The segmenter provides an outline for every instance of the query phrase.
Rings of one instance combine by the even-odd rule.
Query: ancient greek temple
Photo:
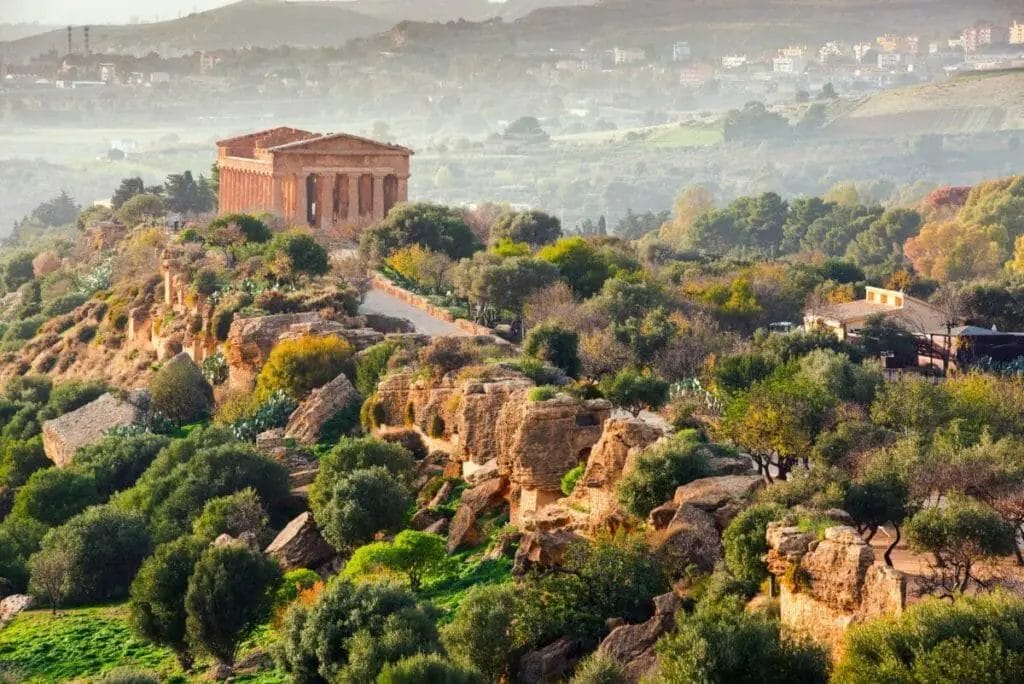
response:
[[[341,133],[325,135],[286,127],[280,127],[218,141],[219,213],[249,213],[270,212],[279,216],[287,226],[309,226],[326,238],[355,238],[361,229],[384,218],[396,203],[407,201],[411,149]]]

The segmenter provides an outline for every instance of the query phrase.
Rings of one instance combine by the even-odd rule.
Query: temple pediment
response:
[[[373,155],[394,154],[405,156],[411,155],[412,151],[402,146],[380,142],[345,133],[323,135],[315,138],[290,142],[269,148],[270,152],[277,153],[299,152],[304,153]]]

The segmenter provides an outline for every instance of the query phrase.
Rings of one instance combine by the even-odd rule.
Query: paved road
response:
[[[436,318],[417,308],[381,290],[371,288],[359,309],[360,313],[370,313],[379,314],[407,319],[413,324],[418,332],[433,336],[467,336],[468,334],[453,324]]]

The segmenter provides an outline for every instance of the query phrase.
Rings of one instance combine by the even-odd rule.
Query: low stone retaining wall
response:
[[[494,330],[465,319],[455,317],[446,309],[436,306],[425,297],[412,292],[401,287],[380,273],[373,273],[372,278],[373,287],[393,296],[439,320],[451,323],[467,334],[479,336],[494,336]]]

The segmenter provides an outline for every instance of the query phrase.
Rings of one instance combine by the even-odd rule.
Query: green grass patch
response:
[[[151,645],[135,637],[127,623],[128,613],[126,605],[118,605],[60,611],[56,616],[45,610],[31,611],[21,614],[0,631],[0,663],[32,682],[64,681],[97,675],[117,667],[128,667],[153,671],[162,674],[181,674],[170,650]]]
[[[511,580],[512,560],[504,557],[496,560],[480,560],[478,551],[466,551],[452,555],[443,574],[429,578],[419,593],[419,598],[429,601],[442,610],[443,614],[439,622],[443,624],[450,620],[470,588],[482,585],[499,584]]]
[[[723,141],[723,132],[720,127],[715,127],[695,125],[679,125],[662,128],[652,133],[645,141],[646,147],[659,148],[692,147],[701,147],[719,144]]]
[[[185,676],[170,650],[152,645],[135,636],[128,623],[128,609],[126,604],[60,610],[55,616],[48,610],[35,610],[22,613],[0,631],[0,673],[11,673],[16,679],[12,681],[47,682],[88,680],[116,668],[127,668],[149,671],[174,681],[205,681],[207,661],[200,660],[195,671]],[[268,624],[257,628],[241,645],[238,652],[239,658],[256,648],[266,649],[275,638]],[[288,680],[283,674],[275,670],[250,673],[240,673],[232,681],[252,684],[285,684]]]

